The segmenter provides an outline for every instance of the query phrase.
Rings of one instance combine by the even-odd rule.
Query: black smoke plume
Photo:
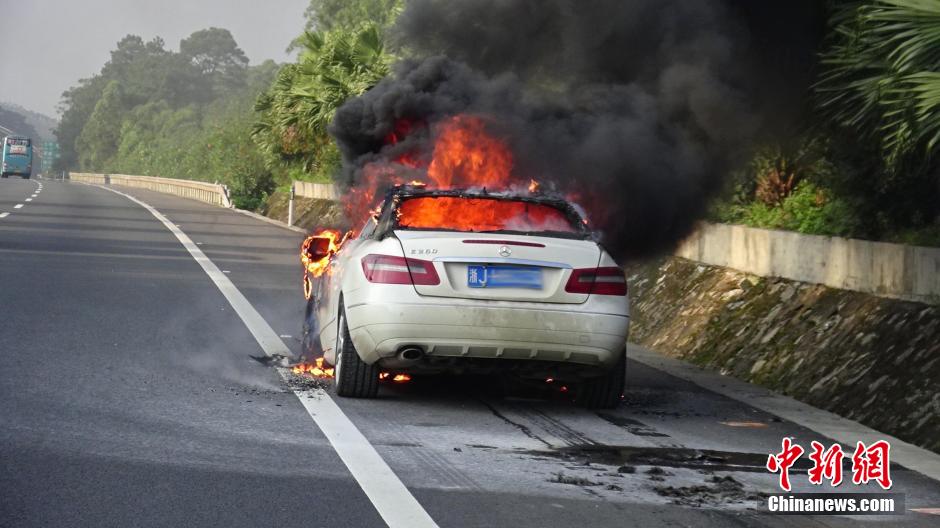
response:
[[[810,80],[822,17],[814,1],[625,0],[410,0],[393,33],[406,59],[395,66],[393,74],[364,95],[351,100],[338,110],[330,131],[339,144],[344,160],[343,184],[354,186],[361,182],[364,167],[373,162],[394,160],[404,153],[427,158],[433,145],[434,123],[463,112],[487,117],[490,133],[508,142],[515,158],[514,180],[536,179],[582,203],[609,250],[620,258],[641,257],[670,249],[692,230],[727,173],[746,156],[757,137],[783,129],[797,112]],[[422,123],[430,126],[406,126],[408,133],[400,135],[402,124]]]

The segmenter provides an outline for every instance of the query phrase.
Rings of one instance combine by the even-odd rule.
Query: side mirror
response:
[[[310,237],[303,250],[304,254],[310,262],[316,262],[328,257],[330,254],[331,238],[327,237]]]

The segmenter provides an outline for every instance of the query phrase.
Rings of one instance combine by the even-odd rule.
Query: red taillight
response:
[[[624,273],[622,269],[615,267],[603,267],[599,268],[590,268],[574,269],[565,287],[565,292],[572,293],[625,296],[627,292],[627,287]]]
[[[361,262],[363,271],[367,280],[374,283],[428,285],[438,285],[440,280],[432,262],[424,260],[385,255],[371,254],[362,258]]]

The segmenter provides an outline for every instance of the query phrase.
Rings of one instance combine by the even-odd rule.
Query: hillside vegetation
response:
[[[389,51],[388,29],[402,10],[403,0],[311,0],[301,34],[291,45],[299,52],[295,63],[251,65],[228,31],[216,27],[196,32],[181,42],[179,52],[169,50],[159,38],[146,42],[132,34],[121,40],[97,76],[83,80],[63,94],[61,124],[56,132],[63,150],[59,168],[132,173],[219,181],[230,186],[237,205],[256,209],[274,190],[294,179],[327,182],[339,171],[337,146],[326,130],[337,108],[348,98],[366,91],[386,75],[397,56],[407,56],[407,47]],[[807,87],[807,111],[801,127],[755,146],[750,159],[726,179],[727,185],[711,207],[711,220],[812,233],[935,245],[940,244],[940,163],[940,3],[917,0],[868,0],[832,3],[814,85]]]

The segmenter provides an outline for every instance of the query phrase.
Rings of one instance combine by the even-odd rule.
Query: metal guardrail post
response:
[[[288,215],[287,226],[293,226],[294,220],[294,201],[295,193],[294,184],[295,183],[291,182],[290,188],[288,210]]]

